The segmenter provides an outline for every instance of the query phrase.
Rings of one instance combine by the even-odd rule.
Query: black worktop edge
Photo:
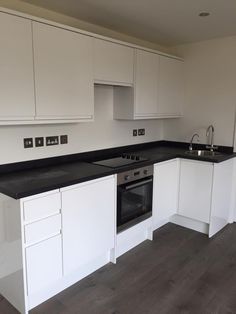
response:
[[[117,156],[123,152],[135,152],[140,151],[143,155],[145,150],[161,147],[174,148],[170,152],[153,155],[148,160],[114,169],[108,168],[109,167],[97,166],[102,170],[98,173],[90,174],[80,178],[70,178],[62,182],[34,188],[23,191],[14,191],[4,186],[1,186],[1,193],[5,194],[15,199],[19,199],[25,197],[76,184],[91,180],[137,168],[139,168],[170,160],[176,158],[181,158],[215,163],[219,163],[227,160],[236,157],[236,153],[233,153],[233,147],[220,146],[218,150],[224,154],[220,156],[205,157],[199,156],[192,156],[184,152],[188,150],[189,144],[170,141],[156,141],[142,144],[138,144],[89,152],[62,156],[17,163],[9,164],[0,166],[0,178],[17,174],[23,175],[27,175],[27,170],[34,170],[46,167],[56,166],[79,162],[84,162],[89,163],[89,162]],[[205,149],[206,145],[194,144],[193,149]],[[179,148],[183,151],[174,151]]]
[[[110,158],[117,156],[122,153],[127,152],[131,152],[137,150],[142,150],[150,148],[164,146],[168,147],[185,148],[187,151],[189,147],[189,143],[163,140],[159,141],[156,141],[123,146],[113,148],[109,148],[98,150],[73,154],[63,155],[55,157],[51,157],[40,159],[12,163],[0,165],[0,175],[12,172],[41,168],[49,166],[54,166],[66,163],[81,161],[89,162],[101,159]],[[224,153],[229,154],[233,154],[233,147],[227,146],[218,146],[218,151]],[[205,149],[207,145],[199,144],[193,144],[193,149]],[[194,159],[190,155],[188,159]],[[209,161],[209,159],[203,159],[202,160]],[[212,159],[213,162],[217,162],[217,158],[215,161]]]

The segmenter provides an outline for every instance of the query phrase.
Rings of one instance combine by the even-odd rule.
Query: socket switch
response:
[[[143,129],[138,129],[138,135],[141,136],[145,135],[145,128],[141,128]]]
[[[24,148],[32,148],[33,146],[33,138],[24,138]]]
[[[40,147],[44,146],[44,137],[36,137],[35,140],[35,147]]]
[[[49,136],[51,137],[46,137],[46,146],[58,145],[59,143],[59,137],[57,136]]]
[[[61,135],[60,138],[60,144],[68,144],[68,135]]]

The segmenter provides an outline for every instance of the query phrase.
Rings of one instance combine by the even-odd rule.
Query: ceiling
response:
[[[142,39],[164,45],[169,46],[227,36],[236,35],[236,0],[22,0],[22,1],[55,11],[73,17]],[[203,11],[209,11],[212,15],[204,18],[197,15]]]

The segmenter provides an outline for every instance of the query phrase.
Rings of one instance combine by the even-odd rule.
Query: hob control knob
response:
[[[143,172],[144,175],[147,175],[148,174],[148,170],[146,168]]]
[[[130,176],[129,175],[125,175],[124,178],[125,182],[126,181],[130,179]]]

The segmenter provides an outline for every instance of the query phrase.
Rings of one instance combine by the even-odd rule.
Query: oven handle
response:
[[[133,188],[138,187],[151,182],[153,181],[152,177],[151,179],[146,180],[133,184],[126,187],[125,186],[125,190],[129,190]]]

